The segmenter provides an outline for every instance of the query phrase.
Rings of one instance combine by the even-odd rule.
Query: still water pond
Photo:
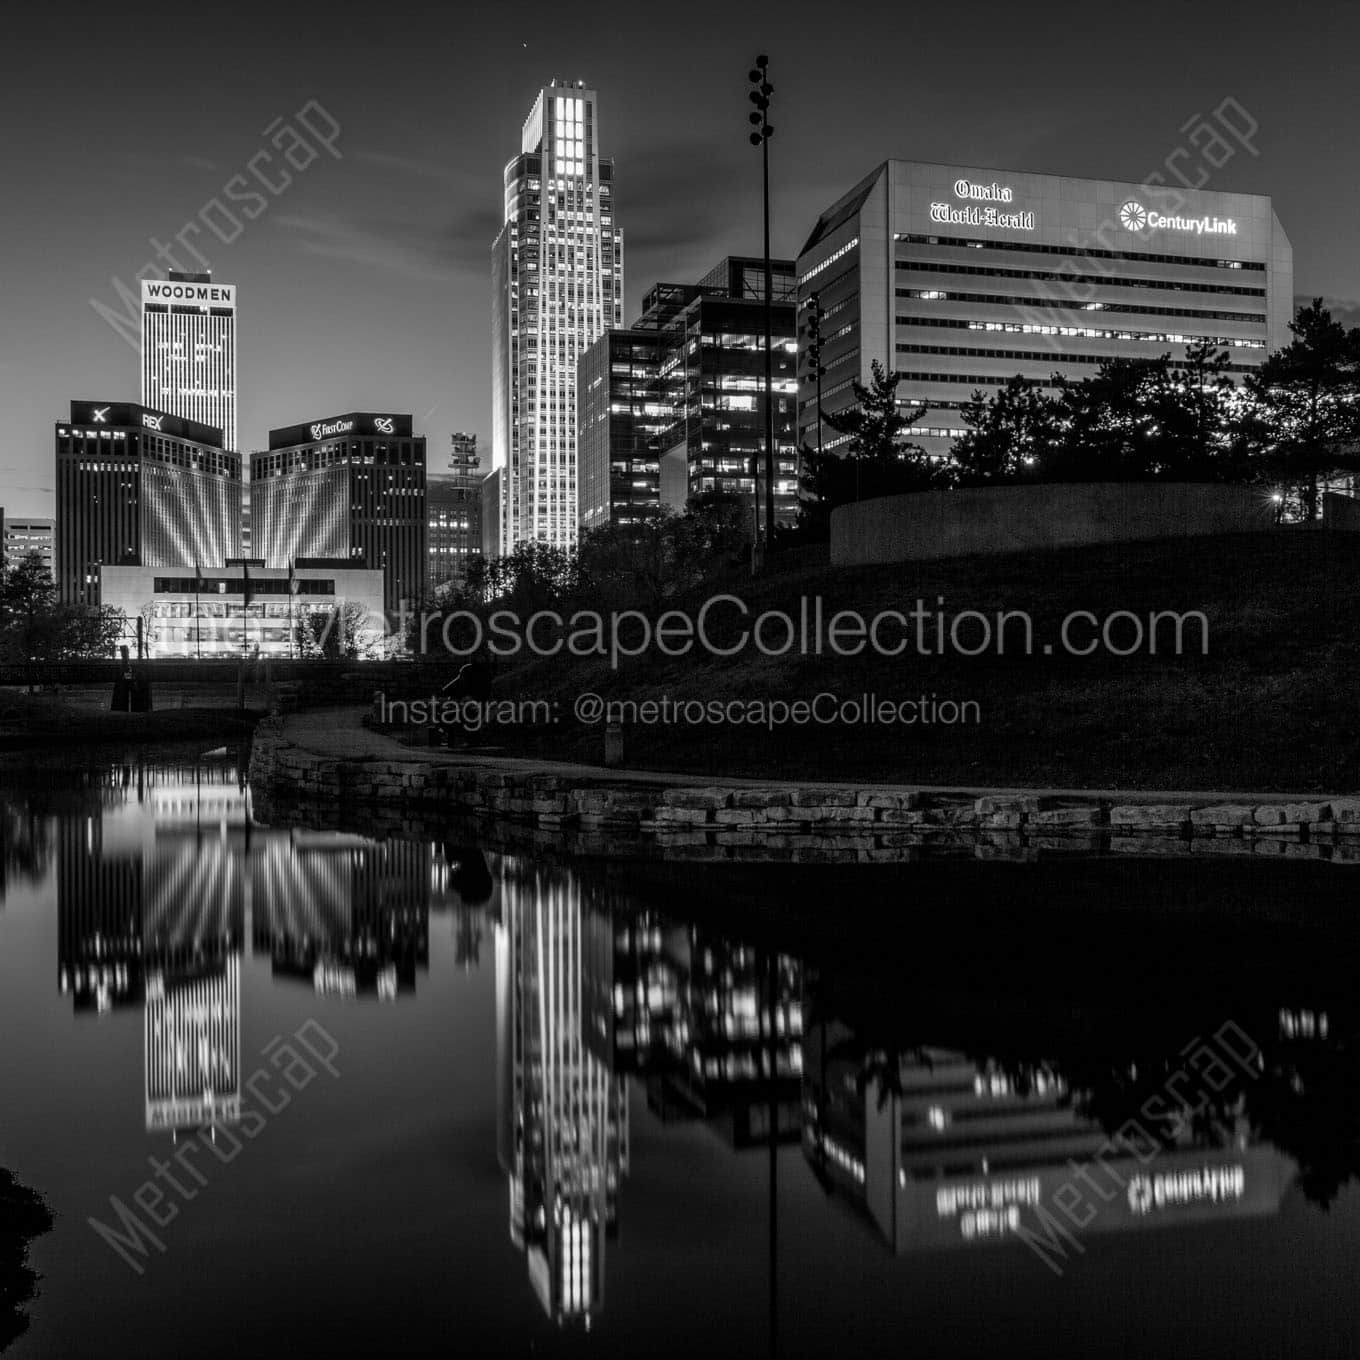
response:
[[[490,850],[467,830],[433,840],[370,839],[352,829],[264,824],[230,762],[105,762],[55,777],[0,771],[0,1165],[46,1198],[56,1222],[29,1250],[41,1279],[14,1357],[519,1354],[652,1355],[1348,1355],[1360,1354],[1360,1066],[1354,998],[1358,950],[1345,868],[1206,871],[1185,864],[898,868],[874,874],[572,865]]]

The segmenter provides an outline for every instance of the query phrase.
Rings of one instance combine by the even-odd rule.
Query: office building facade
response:
[[[1184,356],[1189,346],[1208,339],[1228,352],[1231,375],[1240,380],[1287,340],[1293,305],[1292,248],[1268,197],[905,161],[887,161],[822,214],[797,259],[800,316],[815,294],[822,313],[822,411],[833,414],[854,404],[852,382],[868,383],[873,359],[902,374],[898,400],[922,413],[911,438],[930,454],[945,458],[964,428],[960,412],[976,390],[989,395],[1018,374],[1040,387],[1050,387],[1055,373],[1075,382],[1093,374],[1104,359]],[[847,440],[818,418],[816,383],[805,353],[800,354],[799,437],[809,447],[840,448]]]
[[[764,284],[763,260],[729,256],[695,284],[658,283],[645,295],[643,313],[631,328],[608,332],[583,355],[579,374],[581,529],[635,521],[660,505],[681,512],[692,497],[716,494],[752,499],[754,468],[758,463],[762,501],[765,475]],[[794,262],[772,261],[772,331],[776,517],[785,524],[796,518],[798,467],[795,415],[797,349]]]
[[[284,569],[302,559],[347,559],[353,564],[383,571],[385,606],[391,612],[422,598],[427,564],[426,441],[413,433],[411,415],[355,412],[270,431],[268,451],[251,454],[251,551],[271,568]]]
[[[578,370],[579,527],[582,534],[612,523],[637,523],[660,508],[659,460],[662,435],[675,424],[671,403],[662,396],[661,357],[670,347],[657,330],[610,329],[584,352]]]
[[[509,553],[521,541],[542,541],[570,548],[576,541],[578,517],[576,382],[579,356],[607,327],[622,325],[623,238],[614,216],[612,162],[599,156],[597,95],[579,83],[556,82],[540,91],[522,130],[521,152],[506,165],[504,222],[493,246],[493,402],[492,465],[496,505],[487,510],[486,546],[492,554]]]
[[[210,273],[170,272],[166,280],[143,280],[141,290],[142,342],[141,392],[143,405],[222,430],[223,447],[234,452],[239,449],[237,420],[236,285],[213,283]]]
[[[36,553],[49,573],[55,578],[54,544],[56,523],[53,519],[9,518],[0,509],[0,531],[3,535],[3,563],[6,569],[12,569],[28,555]]]
[[[125,621],[121,641],[135,651],[137,621],[141,621],[143,643],[147,657],[215,658],[253,655],[285,659],[326,653],[327,629],[337,630],[335,655],[343,655],[346,641],[344,614],[349,605],[359,611],[348,634],[358,655],[371,655],[384,637],[383,573],[358,566],[348,559],[328,563],[302,557],[290,569],[266,568],[261,562],[238,559],[185,571],[143,566],[105,566],[100,569],[101,602],[122,611]]]
[[[219,563],[237,550],[241,516],[241,461],[238,454],[221,448],[221,431],[137,404],[72,401],[69,420],[56,425],[56,562],[60,597],[71,603],[100,604],[100,567],[119,563],[152,567],[191,567],[198,563]]]
[[[442,473],[430,472],[427,479],[428,545],[427,589],[432,594],[445,587],[465,581],[472,559],[482,554],[482,519],[483,485],[476,435],[456,433],[452,437],[448,469]]]

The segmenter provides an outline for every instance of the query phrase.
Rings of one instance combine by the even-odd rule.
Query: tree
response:
[[[1263,467],[1283,481],[1299,488],[1305,519],[1317,518],[1320,481],[1328,475],[1360,467],[1356,445],[1360,438],[1360,329],[1343,327],[1323,306],[1321,298],[1315,298],[1310,306],[1301,308],[1289,327],[1294,337],[1290,344],[1270,356],[1247,380],[1248,390],[1266,434],[1259,456]]]
[[[805,482],[809,503],[803,507],[804,526],[823,535],[828,531],[830,511],[838,506],[863,499],[948,486],[953,479],[949,463],[931,457],[905,436],[925,411],[923,406],[904,413],[896,396],[901,374],[887,371],[877,359],[871,363],[871,384],[867,387],[857,381],[853,383],[854,405],[837,413],[822,413],[825,424],[848,438],[844,453],[833,451],[819,454],[809,449],[804,454]]]
[[[40,556],[35,552],[26,555],[0,578],[0,641],[5,661],[13,664],[37,659],[48,660],[59,651],[61,627],[55,586]]]
[[[36,1296],[38,1277],[29,1264],[28,1247],[32,1240],[50,1231],[53,1225],[52,1216],[44,1200],[32,1190],[18,1182],[10,1171],[0,1168],[0,1351],[5,1350],[28,1329],[27,1304]]]
[[[1172,387],[1179,396],[1184,416],[1178,432],[1183,442],[1181,469],[1189,480],[1240,481],[1252,475],[1246,464],[1242,392],[1229,375],[1229,353],[1208,340],[1188,346],[1184,362],[1172,372]]]
[[[1060,404],[1043,392],[1038,385],[1017,374],[989,398],[977,390],[960,413],[968,431],[954,443],[953,454],[958,470],[958,481],[964,485],[984,485],[1002,482],[1037,480],[1042,477],[1063,434]]]
[[[13,665],[109,655],[122,631],[123,615],[110,607],[92,607],[60,603],[48,570],[37,553],[29,553],[0,577],[0,661]]]
[[[414,653],[423,654],[440,638],[454,651],[475,651],[493,613],[508,610],[523,622],[542,610],[570,617],[576,610],[604,611],[642,608],[657,612],[669,600],[701,586],[735,560],[746,540],[742,501],[736,496],[713,493],[692,498],[683,514],[659,506],[628,522],[617,522],[586,532],[574,552],[540,542],[521,543],[511,554],[491,559],[473,559],[465,580],[446,589],[415,611],[407,627],[407,644]]]
[[[517,610],[527,615],[541,608],[550,608],[570,591],[576,581],[576,564],[574,554],[568,549],[543,541],[529,540],[518,543],[511,553],[472,564],[461,595],[464,600],[486,604],[496,600],[503,607]]]
[[[1174,460],[1178,432],[1168,354],[1153,358],[1115,358],[1101,362],[1095,374],[1076,383],[1060,378],[1059,404],[1064,432],[1044,470],[1046,481],[1140,481],[1158,478]]]
[[[294,638],[299,655],[305,659],[354,660],[370,654],[371,643],[366,631],[367,611],[359,602],[349,601],[334,609],[309,611],[294,621]]]
[[[647,512],[631,523],[612,523],[584,534],[578,552],[573,593],[593,601],[593,608],[648,607],[656,611],[668,600],[699,585],[739,551],[746,537],[740,498],[715,494],[694,498],[682,515],[662,506]]]
[[[1239,415],[1240,396],[1228,374],[1228,353],[1208,341],[1189,346],[1184,360],[1175,365],[1168,354],[1147,358],[1117,358],[1104,361],[1093,375],[1077,383],[1059,379],[1058,409],[1061,432],[1043,469],[1044,481],[1229,481],[1247,478]]]

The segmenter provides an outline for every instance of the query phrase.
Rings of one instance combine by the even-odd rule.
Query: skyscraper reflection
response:
[[[241,1015],[240,950],[235,948],[221,960],[193,973],[155,970],[148,974],[144,1015],[144,1056],[146,1127],[149,1132],[178,1132],[234,1124],[241,1118]]]
[[[375,843],[356,836],[306,832],[255,833],[249,862],[253,949],[269,955],[275,976],[310,981],[317,994],[345,997],[374,996],[387,1002],[414,991],[418,972],[428,969],[429,919],[433,850],[429,844],[395,841]]]
[[[703,925],[675,921],[654,912],[609,911],[602,906],[591,911],[590,1030],[602,1038],[615,1069],[633,1074],[646,1082],[650,1108],[663,1119],[701,1119],[737,1148],[765,1143],[769,1134],[772,1091],[780,1141],[796,1141],[799,1135],[799,1095],[802,1064],[802,967],[797,959],[777,953],[773,956]]]
[[[617,1232],[616,1195],[629,1164],[629,1114],[624,1079],[614,1075],[585,1024],[585,915],[580,884],[572,875],[508,861],[503,869],[495,946],[498,1053],[498,1154],[508,1178],[510,1238],[525,1253],[530,1281],[546,1314],[560,1324],[571,1320],[587,1325],[604,1304],[605,1242]]]
[[[143,994],[143,922],[144,870],[143,855],[115,845],[104,849],[102,818],[64,819],[58,823],[57,883],[58,887],[58,990],[71,997],[74,1010],[104,1012],[116,1006],[140,1005]]]

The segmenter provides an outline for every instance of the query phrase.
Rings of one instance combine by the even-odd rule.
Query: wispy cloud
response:
[[[353,153],[354,160],[397,173],[443,183],[466,182],[467,176],[443,164],[385,152],[360,149]]]
[[[431,225],[428,221],[395,216],[358,218],[280,214],[274,224],[296,237],[296,248],[302,253],[350,262],[415,278],[446,280],[462,279],[470,273],[485,274],[488,267],[488,249],[500,222],[494,213],[472,211],[445,225]]]

